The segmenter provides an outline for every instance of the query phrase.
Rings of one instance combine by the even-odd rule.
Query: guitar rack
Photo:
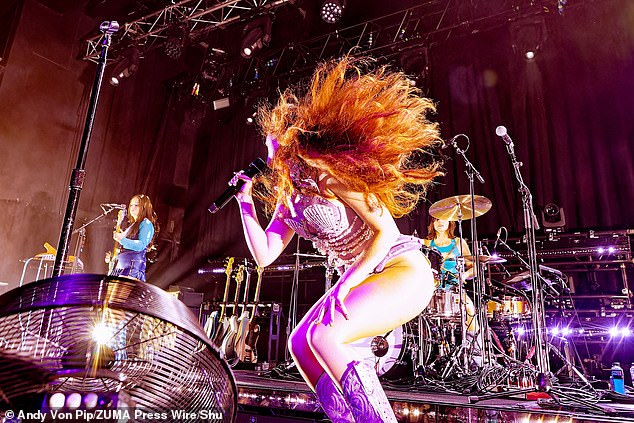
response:
[[[265,323],[268,317],[268,338],[266,342],[267,349],[266,354],[268,366],[274,367],[280,360],[280,343],[282,306],[279,302],[263,301],[257,304],[258,311],[256,314],[258,323]],[[219,311],[222,303],[215,301],[204,301],[200,307],[200,320],[201,326],[205,326],[207,319],[214,311]],[[230,316],[235,313],[234,304],[226,304],[226,313]],[[258,351],[262,351],[263,341],[262,337],[259,337],[257,345]],[[253,303],[248,303],[245,308],[253,310]],[[264,354],[260,354],[259,357],[264,357]],[[237,308],[241,308],[240,303]]]

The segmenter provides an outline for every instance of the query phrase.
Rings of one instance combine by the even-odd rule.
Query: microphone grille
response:
[[[507,129],[505,126],[501,126],[501,125],[497,127],[495,131],[497,136],[503,136],[507,135]]]

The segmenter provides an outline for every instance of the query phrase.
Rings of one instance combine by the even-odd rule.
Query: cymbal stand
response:
[[[469,143],[469,138],[464,134],[459,134],[452,138],[451,143],[457,154],[463,158],[466,167],[465,172],[469,180],[469,186],[470,204],[473,215],[470,224],[473,245],[474,267],[475,271],[474,278],[474,306],[477,311],[478,318],[476,320],[479,324],[479,331],[475,334],[482,349],[483,364],[489,364],[492,355],[488,333],[487,309],[483,306],[484,286],[481,269],[479,265],[480,261],[479,258],[480,254],[477,241],[477,229],[475,208],[475,191],[474,180],[476,177],[481,184],[485,183],[483,177],[465,155],[466,150],[470,147],[468,143],[466,149],[461,149],[456,142],[459,137],[465,137]],[[463,239],[461,226],[459,220],[459,231],[461,239]],[[460,279],[459,284],[462,288],[462,279]],[[461,256],[464,256],[461,247]],[[462,291],[460,299],[462,303]],[[463,337],[463,343],[466,338]]]

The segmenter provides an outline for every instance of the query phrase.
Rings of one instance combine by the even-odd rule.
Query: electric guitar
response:
[[[244,266],[240,265],[237,270],[235,277],[236,283],[236,291],[234,297],[233,314],[229,319],[225,319],[226,328],[224,336],[221,343],[220,350],[221,356],[225,359],[232,368],[237,363],[237,359],[235,349],[235,343],[238,330],[238,321],[237,310],[238,306],[240,289],[244,276]]]
[[[219,330],[221,324],[225,317],[225,312],[227,304],[230,284],[231,275],[233,267],[234,258],[229,256],[226,260],[225,270],[226,278],[225,286],[222,303],[220,307],[220,311],[214,310],[210,315],[205,323],[204,330],[208,337],[214,342],[216,335]]]
[[[253,307],[251,315],[243,321],[244,325],[247,329],[245,334],[239,338],[236,348],[240,361],[247,363],[257,363],[258,359],[256,346],[258,339],[260,330],[260,326],[256,323],[260,292],[263,269],[259,266],[256,268],[257,274],[256,290],[255,290]]]
[[[113,251],[106,254],[106,261],[108,264],[108,275],[112,275],[115,267],[116,267],[117,259],[121,249],[121,244],[115,240]],[[115,229],[115,233],[121,233],[121,225],[126,215],[126,209],[120,209],[118,213]]]
[[[248,269],[247,271],[246,287],[241,310],[241,314],[238,320],[238,324],[239,323],[235,346],[236,354],[239,360],[242,361],[242,357],[245,346],[246,337],[248,332],[249,326],[251,319],[248,309],[248,289],[250,285],[250,273]]]

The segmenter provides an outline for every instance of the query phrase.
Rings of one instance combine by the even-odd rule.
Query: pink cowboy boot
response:
[[[324,372],[317,381],[316,388],[316,394],[323,410],[333,423],[354,423],[355,420],[347,403],[343,396],[334,382],[326,372]]]
[[[372,366],[364,362],[353,361],[349,364],[347,369],[343,374],[341,382],[344,396],[352,411],[352,414],[357,422],[372,423],[397,423],[396,417],[377,376]]]

